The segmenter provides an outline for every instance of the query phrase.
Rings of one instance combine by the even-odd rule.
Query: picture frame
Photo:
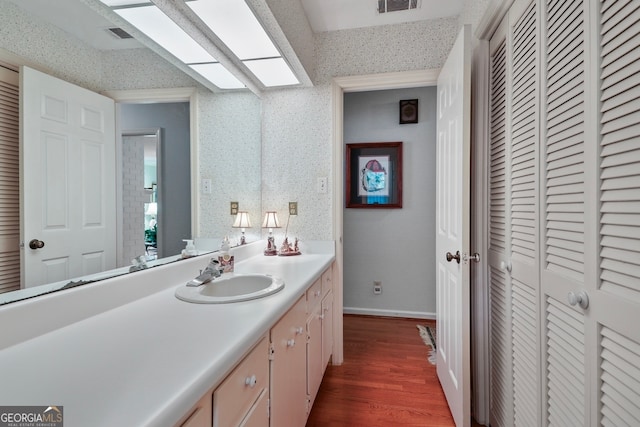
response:
[[[346,144],[346,173],[345,180],[346,208],[402,208],[402,142],[368,142],[366,143],[354,143]]]
[[[399,123],[401,124],[418,123],[418,99],[412,99],[408,100],[399,100]]]

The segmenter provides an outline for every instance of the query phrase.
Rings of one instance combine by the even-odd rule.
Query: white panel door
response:
[[[438,78],[437,163],[436,251],[437,255],[437,373],[457,426],[470,426],[470,282],[468,257],[470,230],[470,90],[470,28],[466,25],[459,35]]]
[[[24,66],[21,70],[21,162],[23,166],[21,187],[21,239],[24,244],[21,258],[23,287],[64,280],[99,272],[116,267],[115,196],[115,108],[113,100]]]

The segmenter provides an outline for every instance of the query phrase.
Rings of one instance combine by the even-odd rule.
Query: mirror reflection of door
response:
[[[122,142],[123,200],[123,229],[128,231],[124,233],[121,265],[125,265],[141,256],[147,261],[156,259],[158,252],[158,228],[160,211],[158,195],[159,177],[160,129],[129,132],[123,134]]]

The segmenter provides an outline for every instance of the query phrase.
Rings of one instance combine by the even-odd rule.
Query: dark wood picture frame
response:
[[[402,142],[371,142],[369,143],[354,143],[346,145],[346,175],[345,180],[346,208],[402,208]]]
[[[399,123],[401,124],[418,123],[418,99],[412,99],[408,100],[399,100]]]

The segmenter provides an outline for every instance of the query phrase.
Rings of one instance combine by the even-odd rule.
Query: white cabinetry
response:
[[[293,426],[304,426],[307,412],[306,375],[306,299],[304,295],[271,330],[272,359],[271,364],[271,427]]]
[[[268,409],[261,412],[259,407],[264,397],[268,399],[269,391],[269,341],[265,336],[254,348],[213,393],[213,427],[229,427],[243,425],[268,425]],[[244,422],[250,418],[254,420],[250,423]],[[262,419],[262,424],[257,421]]]
[[[177,426],[186,427],[304,427],[322,380],[324,373],[333,351],[333,316],[332,267],[328,268],[298,300],[290,310],[272,327],[268,335],[262,338],[249,354],[241,361],[216,389],[208,392]]]

